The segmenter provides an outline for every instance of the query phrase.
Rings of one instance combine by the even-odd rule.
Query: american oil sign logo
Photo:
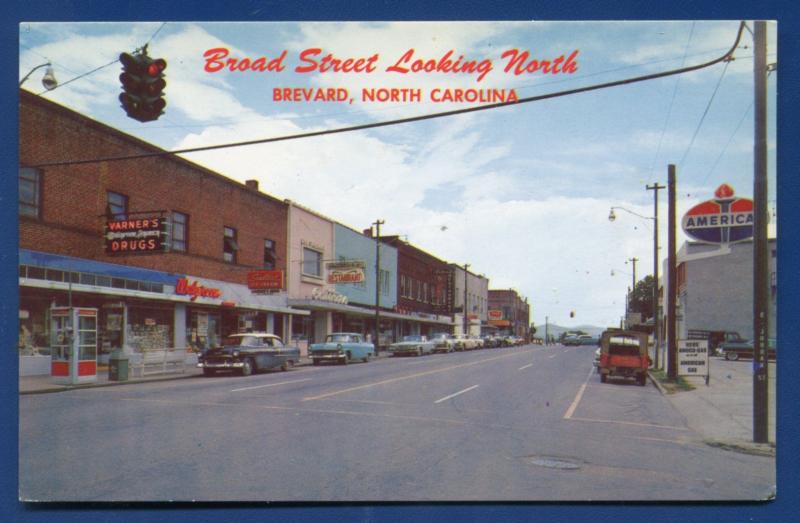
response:
[[[684,232],[693,239],[708,243],[729,243],[743,241],[752,237],[754,227],[753,200],[746,198],[736,197],[732,188],[726,184],[722,184],[715,192],[715,198],[698,204],[691,208],[683,217],[682,224]]]

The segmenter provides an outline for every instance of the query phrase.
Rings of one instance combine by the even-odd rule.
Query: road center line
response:
[[[513,356],[525,355],[528,352],[513,352],[498,356],[452,366],[417,373],[393,378],[339,390],[315,396],[303,398],[303,401],[309,401],[321,399],[336,395],[377,386],[415,378],[447,371],[471,366]]]
[[[310,377],[305,379],[301,379],[297,380],[287,381],[256,386],[247,387],[235,389],[232,389],[231,392],[236,392],[240,391],[256,389],[270,387],[287,384],[303,382],[312,380]]]
[[[523,370],[529,368],[533,366],[533,363],[531,363],[529,364],[519,368],[518,370]]]
[[[592,375],[595,371],[594,367],[592,367],[586,379],[580,388],[576,396],[566,412],[563,419],[570,419],[577,407],[584,393],[587,386],[588,382]]]
[[[474,385],[474,386],[464,389],[460,391],[444,397],[434,401],[434,405],[450,399],[467,392],[475,389],[479,387],[479,385]]]

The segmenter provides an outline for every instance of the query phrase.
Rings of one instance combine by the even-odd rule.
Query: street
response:
[[[592,365],[595,347],[525,346],[416,357],[383,358],[366,363],[301,367],[245,377],[221,376],[20,396],[20,498],[28,501],[496,501],[698,500],[765,500],[775,492],[775,459],[708,447],[652,384],[640,388],[632,381],[612,380],[602,385]]]

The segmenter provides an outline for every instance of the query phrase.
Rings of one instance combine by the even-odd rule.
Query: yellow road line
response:
[[[461,368],[472,366],[512,356],[527,355],[527,352],[514,352],[494,357],[457,365],[422,372],[404,376],[397,377],[375,382],[331,392],[315,396],[303,398],[303,401],[308,401],[317,400],[340,394],[401,381]]]
[[[566,412],[563,419],[570,419],[577,407],[584,393],[587,386],[588,382],[592,375],[594,371],[594,366],[590,371],[586,379],[579,389],[579,390],[576,396]]]

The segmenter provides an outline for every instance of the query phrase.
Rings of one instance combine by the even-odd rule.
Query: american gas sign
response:
[[[731,243],[746,240],[753,236],[753,200],[746,198],[736,197],[732,188],[726,184],[722,184],[715,192],[715,198],[698,204],[691,208],[683,217],[682,226],[687,235],[693,239],[708,243]]]

